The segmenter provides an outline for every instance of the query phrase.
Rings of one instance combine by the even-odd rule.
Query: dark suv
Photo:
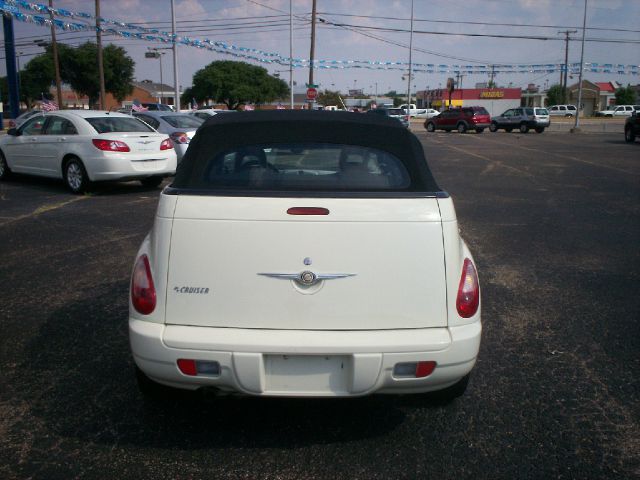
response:
[[[625,120],[625,127],[624,131],[625,135],[625,140],[628,142],[635,142],[636,137],[640,137],[640,110],[636,110],[633,114]]]
[[[490,131],[495,132],[499,129],[505,129],[508,133],[515,129],[519,129],[521,133],[527,133],[531,127],[538,133],[542,133],[546,127],[550,126],[550,119],[548,109],[540,107],[521,107],[508,110],[498,116],[492,117]]]
[[[489,113],[484,107],[478,106],[472,107],[452,108],[444,111],[438,116],[426,120],[424,125],[427,131],[432,132],[438,129],[449,131],[456,130],[461,133],[466,133],[470,128],[479,133],[483,132],[485,128],[489,127],[491,122],[491,118]]]

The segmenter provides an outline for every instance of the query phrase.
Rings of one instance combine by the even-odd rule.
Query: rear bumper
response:
[[[478,354],[481,332],[480,321],[460,327],[382,331],[299,331],[193,327],[166,325],[131,319],[129,325],[131,346],[134,359],[139,368],[154,381],[174,387],[193,390],[202,387],[213,387],[225,391],[264,396],[360,396],[375,393],[417,393],[439,390],[454,384],[472,370]],[[220,363],[220,374],[216,376],[186,376],[177,369],[177,360],[181,358],[216,362]],[[396,363],[435,361],[438,365],[432,374],[424,378],[394,378],[393,369]],[[338,359],[339,371],[321,371],[323,361],[308,362],[312,369],[306,372],[305,359],[325,359],[328,366]],[[302,362],[277,373],[271,365],[285,363],[291,359]],[[314,383],[314,375],[319,379]]]
[[[108,181],[127,180],[150,177],[151,176],[167,176],[174,175],[176,170],[176,157],[173,152],[167,151],[171,153],[160,152],[156,155],[151,156],[151,162],[148,155],[139,155],[135,156],[110,152],[92,157],[84,156],[82,160],[85,166],[88,175],[91,181]]]

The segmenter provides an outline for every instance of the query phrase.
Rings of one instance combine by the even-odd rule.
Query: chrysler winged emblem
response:
[[[318,274],[307,270],[299,273],[280,273],[272,272],[258,273],[258,275],[279,279],[293,280],[303,286],[312,286],[323,280],[339,279],[358,275],[353,273],[332,273]]]

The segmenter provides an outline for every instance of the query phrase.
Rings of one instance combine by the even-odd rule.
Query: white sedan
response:
[[[452,199],[438,186],[429,169],[419,139],[393,118],[344,112],[274,110],[214,116],[198,130],[172,184],[161,193],[153,228],[142,244],[134,261],[129,300],[130,343],[142,392],[162,399],[167,387],[195,390],[202,388],[259,396],[349,397],[380,393],[435,393],[444,401],[463,395],[477,357],[481,338],[480,290],[474,259],[460,236]]]
[[[32,117],[17,129],[11,129],[0,141],[0,181],[14,172],[63,179],[69,189],[76,194],[86,191],[92,182],[112,180],[139,180],[144,186],[157,187],[165,177],[175,174],[177,162],[173,144],[166,134],[160,134],[143,122],[122,113],[85,110],[68,110],[43,113]]]

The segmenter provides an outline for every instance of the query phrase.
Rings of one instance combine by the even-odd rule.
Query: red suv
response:
[[[483,132],[485,128],[489,127],[491,122],[490,114],[484,107],[478,106],[471,107],[453,108],[444,111],[438,116],[426,120],[424,125],[427,131],[432,132],[438,129],[449,131],[456,129],[459,133],[464,133],[473,128],[477,133]]]

